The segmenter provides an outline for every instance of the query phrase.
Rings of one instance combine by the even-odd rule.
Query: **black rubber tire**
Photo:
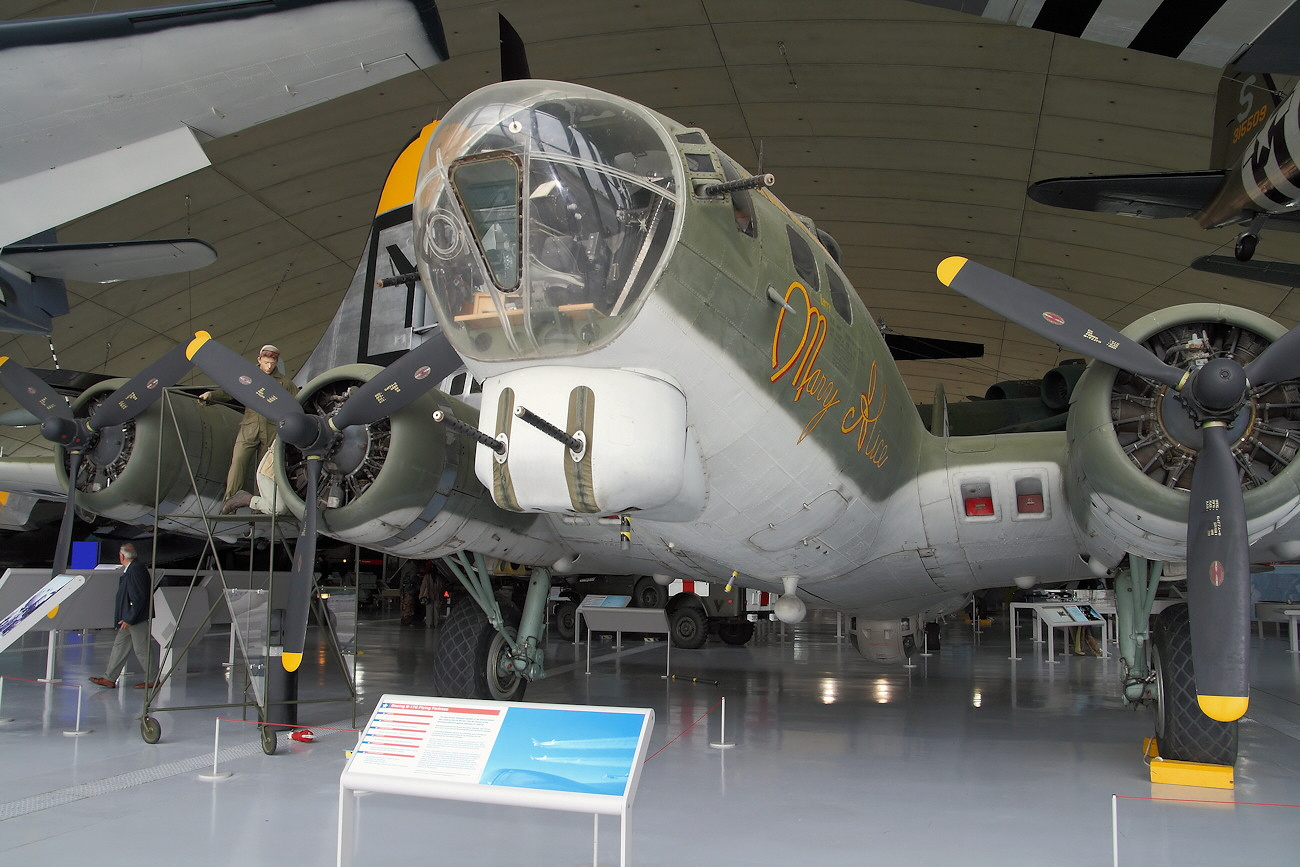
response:
[[[742,646],[748,643],[755,633],[755,624],[748,620],[727,620],[718,624],[718,636],[724,643],[734,646]]]
[[[699,649],[705,645],[707,638],[707,621],[703,612],[695,607],[687,606],[678,609],[670,615],[670,621],[671,639],[674,646],[684,649]]]
[[[571,641],[575,638],[577,614],[577,604],[571,600],[565,599],[556,604],[553,614],[553,625],[555,637],[564,641]]]
[[[161,727],[159,721],[151,716],[144,716],[141,721],[141,736],[145,743],[156,744],[161,740]]]
[[[650,576],[643,576],[635,582],[632,595],[632,606],[640,608],[663,608],[667,603],[669,596],[667,587],[659,584]]]
[[[1166,759],[1222,765],[1235,765],[1238,749],[1238,725],[1236,721],[1226,723],[1211,719],[1202,712],[1197,702],[1192,655],[1190,622],[1186,605],[1176,605],[1166,609],[1153,620],[1152,660],[1157,680],[1156,735],[1160,756]]]
[[[1237,260],[1241,262],[1246,262],[1252,259],[1259,243],[1259,236],[1248,233],[1243,233],[1237,237],[1234,247],[1234,255]]]
[[[502,673],[498,664],[509,648],[504,637],[491,626],[486,614],[472,598],[462,596],[455,604],[443,627],[434,651],[433,666],[433,685],[436,695],[445,697],[490,700],[515,701],[521,700],[528,682],[516,672]],[[502,614],[511,637],[515,636],[521,614],[512,604],[501,604]]]
[[[276,728],[269,725],[263,725],[259,727],[260,729],[260,738],[261,748],[264,753],[269,756],[275,754],[278,746],[278,740]]]

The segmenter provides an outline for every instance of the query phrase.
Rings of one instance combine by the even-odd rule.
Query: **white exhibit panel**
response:
[[[65,599],[81,587],[85,582],[85,576],[76,574],[62,574],[56,576],[0,621],[0,652],[6,648],[59,605]]]
[[[91,570],[72,569],[63,574],[78,574],[86,579],[82,590],[59,606],[56,615],[31,626],[37,631],[52,630],[108,629],[113,627],[114,603],[121,567],[115,564],[108,567]],[[0,578],[0,611],[9,612],[47,584],[50,579],[50,568],[30,569],[10,568]]]
[[[1041,641],[1040,634],[1046,629],[1048,649],[1047,662],[1056,663],[1055,654],[1054,629],[1059,628],[1082,627],[1099,628],[1103,630],[1100,646],[1103,656],[1108,656],[1107,645],[1107,622],[1094,605],[1086,602],[1052,601],[1033,603],[1014,603],[1010,606],[1011,658],[1017,659],[1016,637],[1017,613],[1021,610],[1032,610],[1035,614],[1035,642]],[[1069,642],[1065,641],[1065,653],[1069,655]]]
[[[350,865],[355,844],[355,793],[370,792],[620,816],[623,824],[623,858],[626,862],[626,816],[634,798],[654,722],[653,709],[516,703],[386,694],[381,697],[341,775],[337,864]]]

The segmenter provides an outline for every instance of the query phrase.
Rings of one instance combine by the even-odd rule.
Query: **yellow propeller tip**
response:
[[[55,618],[59,611],[60,606],[56,605],[55,607],[50,610],[46,616],[50,619]]]
[[[302,662],[303,653],[283,653],[281,659],[283,669],[287,672],[293,672],[297,670]]]
[[[939,265],[936,272],[938,277],[943,284],[950,286],[958,273],[968,260],[964,257],[956,256],[952,256],[943,260]]]
[[[1240,719],[1247,710],[1249,699],[1244,696],[1211,696],[1198,694],[1197,699],[1202,712],[1212,719],[1222,722],[1230,722]]]
[[[200,348],[207,342],[212,339],[211,334],[205,331],[197,331],[195,337],[188,345],[186,351],[186,357],[191,360]]]

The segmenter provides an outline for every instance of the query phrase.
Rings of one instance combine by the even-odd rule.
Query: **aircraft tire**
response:
[[[1238,725],[1236,721],[1226,723],[1211,719],[1202,712],[1197,702],[1192,657],[1190,622],[1186,605],[1175,605],[1163,611],[1153,622],[1153,660],[1158,690],[1156,732],[1159,751],[1162,758],[1183,761],[1234,766],[1238,750]]]
[[[751,640],[755,632],[755,624],[748,620],[728,620],[720,623],[718,629],[719,638],[726,644],[734,646],[743,646]]]
[[[433,684],[437,695],[446,697],[506,701],[519,701],[523,695],[528,682],[516,672],[502,673],[498,664],[510,650],[504,636],[492,627],[485,612],[472,598],[461,597],[452,608],[435,648],[433,663]],[[511,637],[516,633],[521,613],[511,604],[501,604],[501,610]]]
[[[1243,233],[1237,237],[1234,247],[1234,255],[1237,260],[1241,262],[1246,262],[1252,259],[1257,248],[1260,236],[1248,233]]]
[[[708,630],[706,618],[702,611],[692,606],[686,606],[678,609],[670,615],[670,635],[674,646],[685,649],[699,649],[706,643]]]
[[[553,615],[555,635],[559,639],[565,641],[573,641],[576,632],[577,604],[571,600],[565,599],[556,604]]]

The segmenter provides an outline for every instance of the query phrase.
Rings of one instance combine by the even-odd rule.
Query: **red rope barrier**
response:
[[[346,728],[334,728],[301,723],[291,724],[287,724],[228,718],[217,718],[218,721],[230,722],[263,726],[269,726],[284,727],[294,729],[309,729],[327,731],[336,731],[357,733],[361,730]]]
[[[1143,796],[1114,795],[1118,799],[1126,799],[1180,803],[1201,803],[1225,806],[1247,806],[1293,808],[1300,809],[1300,805],[1294,804],[1248,802],[1240,802],[1228,800],[1219,801],[1207,799],[1196,799],[1162,798]]]
[[[653,754],[646,758],[643,764],[647,763],[685,734],[693,728],[702,720],[708,717],[711,712],[721,704],[722,699],[719,699],[714,705],[671,740]]]

